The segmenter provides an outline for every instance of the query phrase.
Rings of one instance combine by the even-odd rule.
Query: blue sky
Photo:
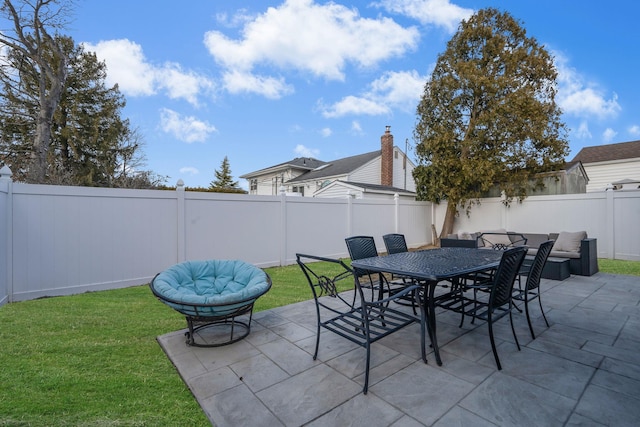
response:
[[[563,119],[569,128],[570,160],[583,147],[640,139],[639,31],[640,2],[633,0],[587,1],[509,0],[420,0],[326,1],[300,0],[221,1],[207,0],[171,1],[77,0],[75,12],[66,32],[107,64],[109,84],[117,83],[128,101],[124,113],[144,137],[148,169],[169,177],[167,184],[173,185],[181,178],[188,187],[208,186],[226,155],[233,175],[246,188],[240,175],[306,155],[327,161],[379,149],[380,137],[389,124],[397,146],[413,145],[412,134],[416,119],[415,109],[439,53],[443,52],[460,21],[481,8],[493,7],[506,11],[521,21],[524,28],[554,55],[559,74],[558,101],[564,112]]]

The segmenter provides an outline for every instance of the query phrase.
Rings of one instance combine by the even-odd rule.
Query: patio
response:
[[[541,286],[545,311],[551,326],[547,330],[536,303],[532,304],[536,339],[531,339],[524,314],[515,314],[514,321],[523,351],[517,352],[507,317],[494,325],[503,371],[496,370],[484,321],[472,325],[467,319],[463,328],[458,328],[459,314],[438,311],[438,333],[443,365],[438,367],[432,353],[428,354],[429,363],[425,365],[419,355],[419,325],[415,324],[374,344],[369,392],[362,395],[365,350],[334,334],[324,331],[321,338],[318,360],[312,359],[315,342],[315,308],[312,300],[253,314],[252,332],[246,339],[226,347],[200,348],[185,346],[184,329],[160,336],[158,341],[213,424],[217,426],[331,426],[342,425],[391,426],[510,425],[527,426],[598,425],[637,426],[640,418],[640,281],[638,277],[598,273],[591,277],[573,276],[562,282],[543,279]]]

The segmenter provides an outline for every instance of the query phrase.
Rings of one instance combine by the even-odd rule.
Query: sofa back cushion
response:
[[[555,251],[576,252],[580,252],[581,241],[587,237],[586,231],[570,232],[566,232],[564,231],[559,233],[558,237],[554,245],[552,250]]]
[[[527,242],[526,245],[530,248],[537,248],[541,245],[540,244],[550,239],[549,235],[548,234],[536,233],[526,233],[522,235],[526,238],[527,238]]]

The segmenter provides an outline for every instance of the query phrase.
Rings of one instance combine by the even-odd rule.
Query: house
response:
[[[580,161],[583,165],[589,177],[589,181],[586,192],[603,191],[607,189],[637,189],[640,184],[640,140],[634,141],[588,147],[583,147],[574,158],[573,161]]]
[[[412,173],[415,166],[402,150],[393,145],[393,136],[388,125],[381,138],[381,149],[379,150],[326,162],[311,158],[299,158],[240,176],[249,181],[249,194],[258,195],[276,195],[284,191],[289,194],[296,194],[306,197],[347,197],[366,198],[393,197],[396,193],[401,197],[415,199],[415,184]]]
[[[584,167],[580,161],[574,161],[570,162],[565,162],[562,169],[552,171],[539,174],[537,177],[541,179],[544,188],[537,188],[532,192],[528,192],[529,196],[570,194],[578,194],[585,193],[589,179]],[[500,197],[502,192],[499,186],[496,185],[488,191],[484,197]],[[535,181],[531,181],[532,186]]]

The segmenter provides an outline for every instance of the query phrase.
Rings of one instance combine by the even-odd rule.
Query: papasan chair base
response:
[[[250,308],[231,317],[225,317],[215,320],[210,317],[201,317],[185,316],[187,323],[188,329],[185,333],[187,345],[199,347],[217,347],[231,344],[245,338],[250,332],[253,304]],[[244,314],[248,314],[248,320],[246,321],[237,319],[238,316],[242,316]],[[196,341],[196,336],[200,336],[202,342]]]

